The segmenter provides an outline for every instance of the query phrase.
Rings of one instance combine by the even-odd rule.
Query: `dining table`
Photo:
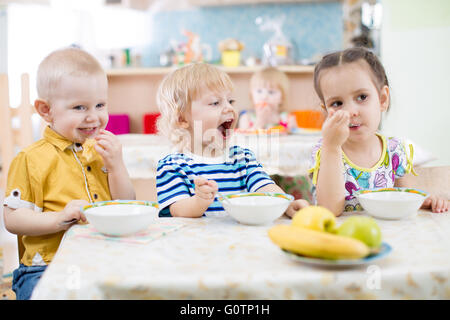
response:
[[[140,236],[112,237],[100,234],[89,224],[75,224],[66,232],[58,250],[33,292],[32,299],[85,299],[89,300],[130,299],[209,300],[254,300],[345,299],[349,300],[362,299],[450,299],[450,214],[420,210],[407,218],[399,220],[376,220],[382,232],[383,241],[393,249],[380,259],[348,265],[330,264],[314,264],[292,258],[271,241],[267,231],[276,224],[290,224],[292,220],[284,215],[268,225],[252,226],[239,223],[225,212],[208,215],[200,218],[164,218],[154,217],[148,232]],[[350,216],[357,215],[367,216],[366,212],[344,213],[336,219],[338,225]]]
[[[253,151],[256,157],[269,175],[296,176],[307,175],[311,159],[311,152],[321,137],[320,131],[302,134],[280,134],[276,133],[266,134],[234,134],[228,142],[229,146],[238,145],[249,149]],[[123,147],[123,159],[131,178],[155,178],[157,169],[158,161],[167,155],[175,151],[167,137],[157,134],[124,134],[117,136]]]
[[[312,153],[321,138],[321,131],[299,131],[301,132],[286,134],[280,134],[276,132],[269,134],[247,134],[237,133],[233,134],[228,142],[229,146],[236,145],[250,149],[255,155],[258,161],[263,167],[267,174],[288,177],[303,176],[307,175],[311,165]],[[122,145],[122,152],[124,162],[131,178],[147,178],[151,179],[156,177],[158,161],[167,155],[175,151],[167,137],[159,134],[122,134],[117,136]],[[412,141],[406,140],[414,146],[414,155],[413,162],[415,166],[423,165],[436,158],[428,151]]]

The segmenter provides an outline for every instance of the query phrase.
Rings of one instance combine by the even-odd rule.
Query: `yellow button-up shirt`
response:
[[[60,212],[72,200],[82,199],[90,202],[111,200],[107,175],[102,158],[97,154],[88,162],[82,155],[82,148],[80,144],[75,144],[57,133],[48,126],[44,132],[44,137],[23,150],[15,157],[10,166],[4,204],[12,209],[25,207],[38,212]],[[39,236],[23,236],[22,241],[25,248],[21,263],[28,266],[49,264],[57,250],[63,235],[64,231],[57,233]]]

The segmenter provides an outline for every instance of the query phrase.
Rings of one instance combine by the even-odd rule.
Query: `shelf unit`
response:
[[[156,94],[160,83],[164,76],[177,67],[140,68],[126,67],[106,70],[109,82],[108,104],[110,113],[125,113],[129,115],[130,119],[130,129],[131,133],[142,133],[142,118],[145,113],[155,113],[159,111],[156,104]],[[287,101],[287,110],[308,109],[316,109],[320,110],[318,97],[315,93],[313,83],[313,78],[314,66],[295,65],[291,66],[281,66],[277,68],[286,73],[290,81],[290,90]],[[251,109],[251,104],[249,92],[249,86],[250,78],[253,73],[264,67],[260,66],[250,67],[245,66],[233,67],[228,67],[218,66],[223,70],[228,73],[235,86],[234,96],[236,101],[236,106],[238,110]]]
[[[176,69],[176,67],[167,67],[145,68],[135,68],[132,67],[128,68],[118,68],[110,69],[106,72],[109,77],[120,76],[128,76],[151,75],[164,75]],[[264,67],[260,66],[249,67],[245,66],[231,67],[226,67],[220,66],[218,67],[230,74],[241,74],[254,73]],[[277,68],[286,73],[314,73],[314,66],[296,65],[292,65],[290,66],[280,66]]]

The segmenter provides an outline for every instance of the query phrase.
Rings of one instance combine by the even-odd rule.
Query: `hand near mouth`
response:
[[[112,133],[106,130],[101,129],[95,139],[97,142],[94,146],[95,150],[102,156],[106,169],[110,172],[123,164],[122,153],[122,146],[118,138]]]
[[[263,108],[255,108],[256,120],[253,128],[251,129],[265,129],[267,125],[271,125],[278,122],[279,120],[279,115],[276,110],[272,107],[268,105]]]
[[[260,103],[255,104],[255,108],[264,108],[268,106],[268,103],[264,101],[262,102],[258,102]]]
[[[336,111],[330,108],[327,118],[324,123],[322,130],[323,136],[323,145],[326,147],[333,147],[342,146],[348,138],[350,133],[349,124],[350,126],[350,117],[348,112],[343,110]]]

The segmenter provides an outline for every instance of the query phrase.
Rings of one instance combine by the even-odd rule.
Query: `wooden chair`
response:
[[[436,195],[444,198],[450,200],[450,166],[433,166],[431,167],[415,167],[414,169],[418,176],[414,176],[411,174],[405,176],[405,182],[403,182],[404,186],[420,189],[429,193],[430,194]]]
[[[21,77],[21,104],[16,108],[11,108],[9,100],[9,93],[8,76],[5,74],[0,74],[0,146],[1,166],[0,189],[5,191],[7,180],[8,170],[11,162],[16,155],[17,151],[33,143],[33,139],[32,116],[34,107],[30,102],[29,87],[29,75],[24,73]],[[19,262],[23,254],[24,250],[20,236],[17,237],[19,256]],[[14,117],[18,117],[20,124],[19,128],[14,128],[12,122]]]
[[[33,143],[33,131],[31,119],[33,111],[33,107],[30,102],[29,89],[29,78],[28,74],[23,74],[21,78],[21,104],[16,108],[11,108],[9,101],[9,93],[8,78],[6,74],[0,74],[0,139],[1,143],[0,148],[0,153],[2,161],[2,171],[0,188],[5,189],[9,165],[15,156],[18,149],[21,149]],[[20,128],[13,128],[12,119],[17,116],[20,121]]]

